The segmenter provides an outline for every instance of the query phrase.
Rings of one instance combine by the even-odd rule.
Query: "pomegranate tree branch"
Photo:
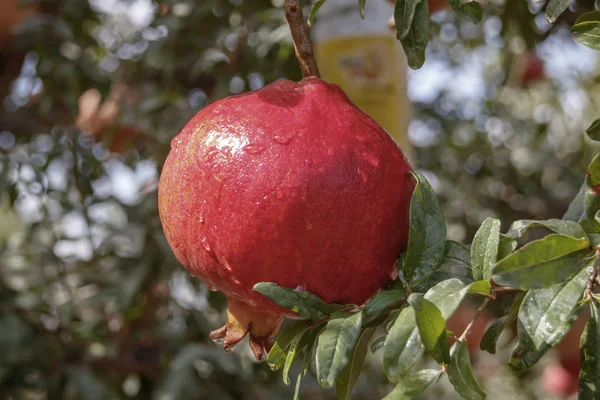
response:
[[[294,43],[297,57],[300,65],[302,75],[304,78],[311,77],[320,77],[319,70],[314,56],[312,44],[307,26],[303,16],[302,9],[297,0],[285,0],[285,15],[289,25]]]

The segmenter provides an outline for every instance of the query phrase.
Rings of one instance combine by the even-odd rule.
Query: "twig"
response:
[[[459,338],[458,341],[460,342],[464,341],[469,333],[473,327],[474,324],[482,312],[487,306],[490,300],[490,298],[485,298],[485,299],[481,306],[479,307],[470,323],[467,326],[462,334]]]
[[[302,75],[304,78],[311,77],[320,77],[319,70],[314,56],[312,44],[307,26],[303,16],[302,9],[298,3],[298,0],[285,0],[285,16],[290,28],[296,51],[296,56],[299,62]]]

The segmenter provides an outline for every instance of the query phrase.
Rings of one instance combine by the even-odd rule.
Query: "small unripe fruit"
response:
[[[159,185],[159,212],[166,237],[177,258],[192,274],[226,295],[228,303],[228,324],[210,335],[215,341],[223,341],[227,350],[249,333],[252,350],[259,359],[270,347],[284,317],[298,317],[292,312],[282,308],[252,289],[256,283],[266,281],[312,293],[329,303],[362,303],[390,282],[395,272],[395,261],[407,245],[409,222],[408,210],[414,184],[409,165],[399,147],[379,125],[353,105],[339,87],[315,78],[307,78],[298,83],[282,80],[255,91],[217,101],[200,111],[172,141],[172,148],[164,165]]]

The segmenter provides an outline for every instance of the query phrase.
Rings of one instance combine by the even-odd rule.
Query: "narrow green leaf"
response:
[[[371,352],[374,353],[380,348],[385,346],[386,337],[385,336],[377,339],[371,344]]]
[[[499,261],[493,268],[493,280],[498,284],[526,290],[547,287],[563,282],[581,269],[589,253],[590,242],[586,239],[577,239],[562,235],[550,235],[546,237],[529,243],[510,255]]]
[[[600,209],[600,153],[594,157],[594,158],[586,170],[586,176],[585,178],[586,190],[584,194],[584,211],[588,221],[593,225],[595,231],[598,232],[598,223],[594,219],[595,215]]]
[[[586,191],[587,187],[585,181],[581,186],[579,191],[576,196],[571,202],[567,210],[563,216],[562,219],[576,222],[579,221],[584,213],[584,195]]]
[[[448,240],[446,242],[444,256],[440,268],[444,268],[450,270],[457,270],[464,271],[467,276],[472,278],[471,259],[470,249],[465,245],[456,241]]]
[[[431,302],[437,307],[438,307],[444,319],[448,319],[455,311],[468,293],[479,294],[491,294],[491,284],[487,281],[477,281],[468,285],[455,278],[438,283],[425,294],[425,299]]]
[[[337,312],[332,314],[323,332],[320,336],[317,345],[316,362],[317,376],[320,384],[324,387],[330,387],[334,385],[337,378],[343,369],[348,363],[360,335],[362,318],[362,312],[353,314],[346,312]]]
[[[464,399],[475,400],[482,400],[486,398],[486,394],[481,388],[472,371],[471,362],[468,348],[465,342],[457,341],[452,347],[450,351],[450,363],[448,364],[447,371],[449,379],[455,389]]]
[[[507,315],[500,318],[491,324],[484,334],[480,342],[480,349],[488,352],[491,354],[495,354],[498,339],[503,331],[511,325],[516,319],[521,305],[526,294],[526,292],[522,292],[517,297],[513,303]]]
[[[397,303],[406,298],[406,291],[399,289],[394,289],[392,290],[384,290],[377,293],[365,304],[363,308],[363,312],[367,315],[372,316],[376,315],[380,312],[389,307]]]
[[[449,3],[453,11],[458,14],[475,23],[479,23],[481,21],[483,14],[483,10],[482,5],[474,1],[470,2],[464,2],[461,0],[449,0]]]
[[[261,282],[254,285],[253,290],[262,294],[281,306],[297,313],[300,317],[315,320],[322,319],[327,315],[343,307],[342,305],[328,304],[316,296],[307,292],[297,291],[292,289],[279,286],[271,282]]]
[[[446,229],[442,212],[437,198],[432,188],[423,176],[419,174],[413,174],[417,182],[410,203],[410,230],[408,247],[405,253],[402,272],[407,281],[411,282],[424,280],[438,269],[444,254],[446,234]],[[422,4],[426,4],[425,0]]]
[[[414,293],[409,296],[408,301],[415,311],[415,318],[421,339],[426,351],[439,363],[447,363],[449,359],[449,344],[446,334],[445,321],[440,310],[432,303],[421,294]]]
[[[310,322],[307,320],[302,320],[300,321],[293,321],[279,334],[273,346],[267,356],[267,362],[272,370],[278,370],[284,366],[287,355],[287,351],[295,337],[306,329]]]
[[[410,68],[417,69],[423,65],[425,60],[425,52],[429,39],[429,16],[428,1],[423,0],[417,4],[410,31],[408,33],[404,38],[400,39],[409,64]]]
[[[593,299],[590,303],[590,319],[587,323],[583,334],[581,338],[580,348],[581,360],[581,369],[579,377],[579,399],[584,400],[589,400],[596,399],[600,390],[600,309],[597,301]]]
[[[361,19],[365,19],[364,10],[366,0],[358,0],[359,4],[359,10]]]
[[[595,50],[600,50],[600,20],[591,20],[589,19],[581,22],[577,22],[572,26],[571,30],[574,36],[575,40],[586,46]],[[586,14],[598,13],[597,12],[588,13]]]
[[[301,350],[306,343],[301,341],[306,333],[306,330],[300,330],[294,337],[291,341],[285,359],[282,376],[283,381],[286,385],[290,385],[289,371],[297,355],[299,350]]]
[[[556,22],[556,20],[569,6],[574,0],[550,0],[546,8],[546,17],[549,22],[552,23]]]
[[[381,400],[412,400],[418,397],[422,393],[435,381],[441,376],[442,372],[441,370],[425,369],[415,373],[415,374],[405,377],[399,381],[395,388],[386,396]]]
[[[310,12],[308,19],[308,27],[312,26],[313,23],[317,13],[322,6],[324,5],[327,0],[317,0],[313,5]],[[361,15],[363,15],[362,12]]]
[[[536,363],[548,349],[557,344],[567,332],[576,317],[582,295],[591,271],[586,267],[562,284],[543,289],[532,290],[527,293],[519,310],[517,324],[519,336],[519,342],[515,348],[509,362],[514,369],[521,371],[527,369]],[[593,265],[593,260],[588,266]]]
[[[312,361],[313,350],[317,341],[317,339],[325,327],[324,323],[319,325],[308,330],[308,331],[303,337],[299,346],[301,352],[302,362],[302,368],[300,373],[298,374],[295,389],[293,400],[299,400],[300,389],[301,385],[302,378],[307,372],[310,368]]]
[[[582,226],[576,222],[567,220],[553,219],[543,221],[529,220],[523,220],[515,221],[511,226],[507,234],[518,238],[524,236],[529,229],[539,227],[545,228],[555,233],[576,238],[588,238]]]
[[[415,313],[413,307],[403,308],[391,327],[385,343],[383,358],[383,368],[386,375],[391,382],[397,382],[410,371],[413,366],[422,358],[425,350],[420,338],[418,329],[416,324]]]
[[[499,242],[500,240],[500,220],[493,218],[487,218],[475,234],[471,248],[471,256],[473,276],[475,280],[489,280],[491,275],[491,268],[497,260]]]
[[[362,331],[356,345],[350,361],[341,372],[336,380],[336,395],[339,400],[349,400],[356,381],[359,376],[366,357],[369,346],[369,342],[375,332],[375,328],[367,328]]]
[[[500,260],[504,258],[514,252],[518,245],[517,240],[512,237],[506,235],[500,234],[500,239],[498,248],[498,252],[497,259]]]
[[[417,5],[423,0],[396,0],[394,10],[394,18],[396,30],[396,36],[398,40],[404,39],[410,32],[414,17]]]
[[[595,120],[594,120],[590,126],[586,129],[586,133],[588,137],[592,140],[596,141],[600,141],[600,118]],[[597,21],[600,21],[600,11],[594,11],[596,12],[591,12],[594,13],[597,17]],[[585,13],[588,14],[590,13]]]

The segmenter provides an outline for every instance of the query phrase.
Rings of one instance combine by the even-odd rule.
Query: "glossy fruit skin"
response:
[[[265,281],[310,292],[330,303],[362,303],[388,283],[395,273],[395,261],[408,244],[409,204],[414,186],[410,165],[394,141],[379,125],[353,105],[339,87],[316,78],[307,78],[298,83],[282,80],[255,91],[217,101],[200,111],[173,140],[159,183],[159,211],[166,237],[178,260],[194,275],[225,294],[230,302],[241,303],[264,315],[296,316],[252,289],[255,283]]]

